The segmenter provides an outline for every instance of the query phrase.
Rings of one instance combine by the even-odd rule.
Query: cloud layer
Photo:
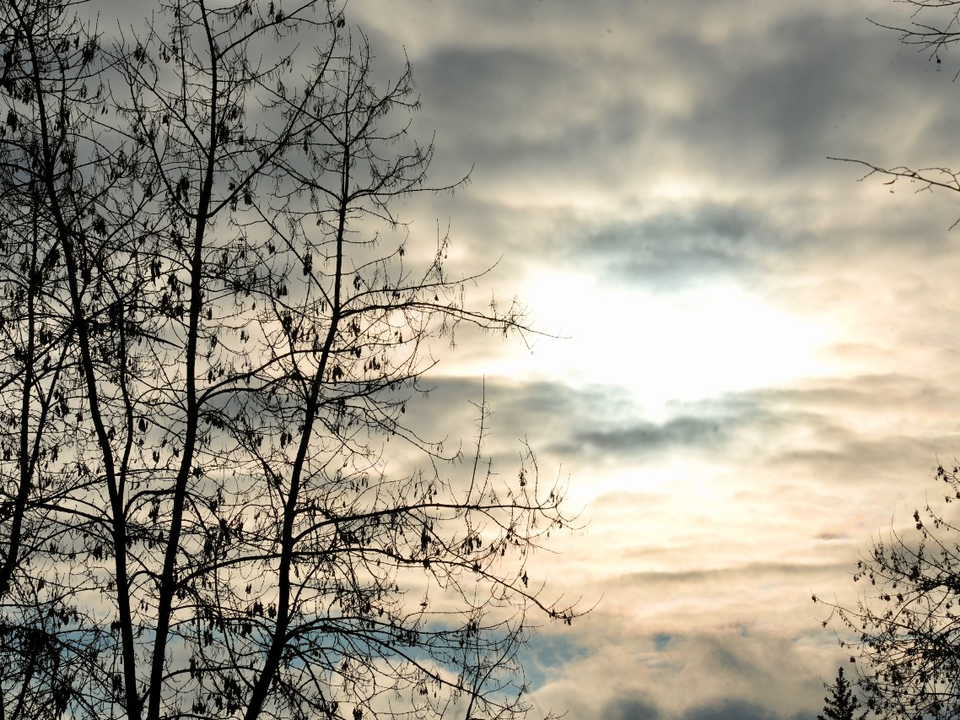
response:
[[[960,238],[947,230],[960,214],[954,198],[903,182],[887,185],[857,165],[827,160],[828,156],[864,159],[882,165],[949,166],[956,137],[952,56],[938,67],[865,19],[892,24],[910,22],[895,3],[872,0],[818,4],[633,0],[451,3],[405,0],[389,4],[355,0],[349,10],[366,29],[386,71],[406,55],[413,64],[424,106],[415,127],[436,135],[435,177],[446,181],[474,168],[467,191],[408,205],[413,236],[432,243],[437,220],[451,223],[456,265],[468,273],[501,261],[489,278],[502,295],[531,298],[539,328],[571,339],[531,338],[534,350],[464,333],[439,370],[431,399],[418,405],[424,433],[442,437],[466,429],[482,391],[494,411],[488,448],[497,472],[513,472],[520,438],[538,450],[542,474],[569,478],[571,502],[584,507],[585,529],[555,538],[559,556],[542,554],[535,565],[550,589],[600,602],[593,614],[572,628],[547,627],[528,653],[536,703],[583,720],[770,720],[812,716],[822,707],[824,687],[844,659],[810,594],[856,598],[849,572],[873,539],[908,522],[913,508],[939,499],[930,475],[957,452]],[[467,297],[487,303],[488,289],[470,286]]]

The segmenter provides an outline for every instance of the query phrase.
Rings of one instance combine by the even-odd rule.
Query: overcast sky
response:
[[[944,71],[866,20],[909,23],[908,9],[889,0],[471,0],[350,0],[348,18],[366,30],[384,73],[409,57],[424,107],[413,128],[422,137],[436,136],[435,182],[454,180],[473,167],[471,185],[451,198],[415,198],[404,211],[414,233],[435,236],[437,220],[451,227],[456,265],[465,273],[501,261],[472,299],[518,295],[530,306],[538,329],[570,339],[535,338],[532,354],[519,342],[462,335],[457,352],[444,354],[423,419],[441,432],[469,425],[483,375],[494,415],[491,451],[507,473],[519,438],[528,437],[544,474],[569,479],[571,508],[582,508],[586,530],[554,538],[560,556],[541,555],[537,567],[551,589],[599,605],[572,628],[548,626],[529,650],[528,666],[540,707],[569,712],[570,720],[748,720],[815,717],[843,655],[810,594],[855,600],[851,576],[858,554],[938,493],[931,479],[938,457],[949,463],[958,451],[960,245],[960,196],[924,193],[903,182],[890,186],[828,156],[859,158],[883,165],[960,165],[957,147],[958,66],[945,56]]]

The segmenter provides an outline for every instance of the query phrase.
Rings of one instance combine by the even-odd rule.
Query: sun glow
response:
[[[659,293],[602,286],[581,275],[555,274],[541,278],[528,292],[531,307],[537,309],[537,324],[540,329],[570,338],[565,340],[543,338],[535,344],[533,357],[516,370],[548,375],[575,385],[615,384],[633,389],[636,398],[653,411],[672,400],[691,400],[754,387],[761,387],[823,374],[829,369],[817,352],[831,341],[825,328],[773,307],[731,284],[717,284],[679,293]]]

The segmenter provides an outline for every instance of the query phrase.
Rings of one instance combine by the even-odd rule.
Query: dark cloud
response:
[[[741,587],[791,578],[795,582],[804,582],[815,579],[822,573],[825,567],[839,571],[848,570],[849,566],[845,564],[828,565],[824,564],[802,564],[786,562],[758,562],[739,567],[731,567],[712,569],[682,570],[625,574],[610,583],[613,586],[659,588],[662,593],[665,585],[676,584],[724,586],[722,585]]]
[[[824,156],[851,153],[872,155],[890,150],[887,140],[898,124],[917,112],[915,104],[922,96],[927,98],[924,114],[948,113],[941,84],[924,60],[900,55],[896,37],[866,22],[859,13],[824,6],[807,8],[774,20],[770,26],[744,23],[736,36],[722,43],[702,41],[695,25],[660,36],[656,48],[676,60],[683,77],[696,88],[698,100],[671,130],[689,139],[695,155],[717,161],[718,180],[732,181],[730,173],[758,173],[761,178],[773,171],[781,183],[798,174],[822,176]],[[904,105],[904,94],[913,101]]]
[[[554,97],[572,92],[577,86],[577,78],[566,76],[564,65],[545,55],[523,47],[503,48],[481,48],[465,46],[447,46],[437,48],[417,62],[417,80],[432,95],[443,97],[446,102],[442,105],[426,107],[427,116],[440,121],[454,117],[471,117],[475,122],[463,130],[484,132],[492,144],[504,145],[527,139],[541,130],[518,120],[536,114],[548,94]],[[470,137],[465,133],[460,139]]]
[[[654,420],[615,385],[574,388],[562,382],[515,383],[508,378],[438,378],[427,385],[433,387],[428,397],[409,402],[407,419],[422,438],[444,441],[448,450],[460,444],[468,453],[475,444],[477,405],[485,395],[489,411],[485,452],[503,472],[516,465],[524,437],[546,464],[562,461],[579,474],[597,463],[642,466],[680,450],[688,458],[709,458],[715,463],[744,463],[777,479],[781,492],[796,493],[796,502],[815,502],[820,488],[838,484],[853,488],[876,482],[892,486],[911,478],[924,479],[932,470],[939,454],[947,462],[958,451],[950,410],[960,402],[960,393],[928,379],[895,374],[811,381],[799,386],[765,388],[729,393],[715,398],[672,404],[666,417]],[[916,414],[919,419],[911,426],[897,422],[897,417]],[[888,417],[867,433],[861,423]],[[798,476],[805,479],[792,486],[785,483]]]
[[[640,698],[618,698],[609,702],[604,706],[603,711],[599,716],[607,720],[659,720],[663,717],[659,709],[648,701]]]
[[[808,439],[829,438],[833,444],[850,433],[828,416],[816,411],[815,404],[798,402],[786,403],[779,400],[777,391],[772,390],[769,396],[752,393],[732,393],[718,399],[675,406],[672,417],[659,422],[644,419],[638,407],[633,418],[617,421],[600,413],[592,418],[581,415],[574,418],[567,434],[556,436],[549,450],[567,455],[582,455],[639,460],[657,456],[676,448],[699,455],[734,452],[741,447],[752,453],[751,445],[760,437],[803,430]]]
[[[897,49],[895,38],[880,33],[868,23],[813,9],[786,16],[772,25],[743,23],[735,36],[720,42],[704,37],[702,24],[671,24],[677,10],[657,8],[632,18],[646,26],[648,43],[626,49],[617,44],[597,42],[585,50],[579,40],[584,28],[550,12],[558,42],[549,47],[541,43],[487,45],[445,37],[429,48],[419,48],[415,70],[425,96],[425,119],[451,151],[507,176],[521,172],[543,176],[563,166],[600,184],[639,148],[651,159],[665,143],[687,148],[687,159],[699,158],[698,170],[713,170],[720,189],[746,171],[759,179],[775,168],[781,182],[785,173],[822,173],[825,155],[883,149],[875,139],[888,135],[903,107],[887,94],[929,88],[936,82],[922,62],[890,62]],[[681,110],[646,92],[665,78],[678,95],[692,94],[697,100]],[[882,102],[890,108],[885,116],[877,117],[868,110]],[[603,34],[604,17],[598,13],[587,21]],[[498,24],[498,13],[485,13],[483,20],[488,28]],[[521,22],[501,12],[499,23]],[[548,19],[540,12],[533,21]]]
[[[950,84],[921,58],[899,53],[896,37],[867,23],[858,8],[808,8],[792,13],[748,11],[750,19],[712,37],[708,30],[721,17],[744,13],[737,2],[719,3],[708,18],[691,3],[652,4],[608,3],[587,13],[563,3],[520,8],[492,1],[482,11],[457,10],[478,32],[466,38],[440,31],[418,35],[414,70],[425,104],[413,127],[421,138],[436,132],[438,151],[432,176],[442,182],[456,180],[473,165],[474,188],[452,200],[429,201],[422,218],[452,218],[455,238],[485,260],[491,257],[490,238],[496,238],[494,256],[506,255],[505,278],[545,262],[581,271],[585,260],[598,275],[651,289],[695,289],[698,282],[723,278],[761,286],[776,272],[775,286],[787,285],[799,272],[822,273],[880,248],[913,253],[902,241],[942,244],[948,220],[928,216],[925,228],[886,205],[883,222],[867,223],[849,213],[841,232],[810,227],[827,205],[854,194],[860,170],[825,160],[828,155],[851,156],[888,164],[929,159],[919,147],[920,138],[943,137],[936,156],[941,162],[953,129]],[[667,209],[650,207],[647,195],[662,174],[697,177],[703,193]],[[631,219],[569,212],[570,189],[634,205]],[[380,52],[398,54],[400,46],[393,27],[382,27],[374,39]],[[643,30],[644,43],[617,43],[618,33]],[[407,3],[422,23],[430,21],[429,3]],[[688,12],[702,21],[686,22]],[[831,183],[833,199],[823,196]]]
[[[574,263],[585,259],[595,263],[599,274],[635,285],[662,289],[679,290],[711,278],[740,276],[760,270],[770,245],[782,240],[780,232],[772,227],[765,214],[742,204],[735,205],[705,201],[654,214],[636,222],[613,224],[595,229],[585,228],[569,240],[569,252]],[[785,252],[789,249],[781,241],[777,252]]]
[[[723,699],[707,705],[687,710],[681,716],[681,720],[784,720],[781,716],[762,706],[736,699]]]
[[[419,124],[436,130],[438,170],[445,175],[449,170],[476,165],[474,180],[484,189],[504,178],[528,178],[532,181],[558,177],[553,173],[575,169],[581,176],[598,182],[615,150],[635,143],[645,123],[639,99],[632,93],[598,92],[596,66],[575,62],[571,56],[518,45],[513,47],[480,47],[460,44],[436,46],[417,60],[415,69],[418,85],[424,89],[424,109]]]
[[[681,132],[697,146],[709,144],[708,153],[735,172],[757,171],[761,165],[778,164],[781,172],[794,173],[820,161],[827,153],[831,132],[824,132],[835,124],[850,99],[849,75],[835,73],[836,64],[853,53],[856,45],[847,32],[832,33],[825,17],[784,22],[775,35],[780,46],[765,53],[757,47],[749,54],[743,51],[726,54],[727,46],[701,47],[695,57],[682,61],[712,68],[712,88],[703,87],[700,101],[689,115],[681,120]]]
[[[588,431],[577,434],[574,439],[581,447],[586,446],[601,452],[640,454],[676,446],[691,445],[702,446],[716,446],[723,442],[731,431],[730,427],[726,426],[721,430],[721,421],[712,418],[696,417],[679,417],[660,424],[645,422],[638,423],[626,428],[618,428],[605,431]]]
[[[602,713],[597,716],[606,720],[658,720],[676,717],[676,720],[785,720],[785,718],[766,707],[733,698],[718,700],[709,704],[688,709],[678,716],[667,716],[655,705],[646,700],[637,698],[613,699],[605,705]],[[800,720],[805,716],[798,714],[794,720]]]

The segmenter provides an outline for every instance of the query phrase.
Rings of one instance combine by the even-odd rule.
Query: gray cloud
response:
[[[620,624],[608,629],[588,621],[589,626],[573,631],[596,651],[569,664],[561,675],[536,694],[544,708],[564,704],[580,720],[699,720],[736,718],[750,720],[789,720],[813,717],[822,708],[823,686],[816,676],[834,677],[838,658],[837,651],[829,652],[824,661],[811,665],[805,647],[773,637],[763,629],[753,634],[735,626],[714,629],[710,634],[677,634],[663,647],[657,645],[657,637]],[[565,680],[585,690],[574,694]]]
[[[678,451],[690,459],[709,459],[718,471],[745,462],[752,470],[735,483],[753,494],[751,477],[769,477],[783,497],[800,506],[821,502],[822,492],[834,493],[834,488],[895,487],[912,478],[921,481],[932,473],[938,454],[947,462],[956,443],[949,410],[960,402],[960,393],[941,383],[905,375],[878,375],[805,382],[802,386],[756,389],[698,401],[673,404],[664,419],[654,419],[615,386],[575,388],[560,382],[515,383],[507,378],[487,378],[485,382],[478,378],[437,378],[429,397],[410,403],[407,416],[422,438],[444,440],[448,450],[461,445],[470,453],[476,438],[477,404],[484,392],[492,414],[487,423],[488,436],[484,451],[502,472],[515,466],[525,437],[550,475],[560,461],[577,482],[588,482],[598,464],[639,468],[660,462]],[[817,532],[843,534],[843,529],[824,527]],[[864,432],[862,422],[876,423],[875,430]],[[912,424],[900,421],[905,416],[918,417]]]
[[[610,720],[660,720],[662,715],[659,709],[644,699],[638,698],[618,698],[607,702],[600,717]]]
[[[681,445],[715,446],[727,439],[732,429],[725,425],[721,435],[721,422],[712,418],[696,417],[678,417],[661,424],[649,422],[641,422],[626,428],[618,428],[607,431],[590,431],[579,433],[575,436],[575,440],[581,447],[586,446],[599,452],[620,454],[624,453],[639,454]],[[558,450],[572,450],[569,446],[554,447]]]
[[[676,23],[679,8],[646,7],[616,29],[623,30],[642,22],[649,42],[639,45],[599,40],[613,16],[600,13],[574,19],[548,8],[531,15],[525,38],[523,21],[506,13],[485,12],[481,22],[488,31],[504,23],[503,39],[498,47],[461,38],[439,40],[431,47],[417,49],[416,72],[428,98],[425,119],[445,132],[453,130],[457,150],[508,175],[522,168],[542,174],[557,165],[578,166],[588,177],[601,178],[594,168],[608,167],[624,158],[608,151],[666,138],[686,140],[691,155],[715,170],[719,182],[745,170],[756,173],[762,163],[788,172],[820,166],[834,140],[855,143],[851,150],[866,149],[867,139],[881,136],[899,111],[891,96],[877,96],[908,84],[929,86],[935,82],[922,61],[890,63],[889,57],[896,48],[896,39],[831,8],[813,8],[766,22],[743,23],[722,42],[706,37],[701,23]],[[698,98],[679,111],[648,91],[667,81],[679,92]],[[549,23],[557,41],[548,45],[530,40]],[[874,118],[867,109],[879,101],[890,103],[886,117]],[[593,28],[598,41],[583,43]],[[491,2],[487,11],[504,6]]]
[[[633,421],[605,423],[600,417],[591,429],[573,428],[566,443],[558,443],[554,448],[568,452],[587,450],[605,454],[638,457],[676,447],[706,452],[746,450],[772,460],[786,461],[818,455],[835,461],[845,457],[886,462],[907,456],[916,457],[916,450],[927,452],[951,436],[953,429],[948,423],[935,429],[944,407],[959,398],[955,392],[940,384],[906,376],[863,376],[844,380],[810,381],[804,387],[755,389],[702,401],[674,404],[672,417],[660,423],[638,418]],[[882,411],[895,418],[899,408],[904,412],[915,412],[924,405],[929,406],[929,417],[935,427],[899,428],[863,435],[858,429],[859,419]],[[804,437],[803,442],[777,443],[774,437]],[[749,449],[761,437],[766,437],[769,447]]]
[[[731,277],[755,274],[760,270],[770,246],[780,242],[775,252],[786,253],[793,242],[783,243],[784,235],[771,226],[765,215],[746,206],[706,201],[655,214],[635,222],[609,225],[593,229],[585,227],[569,243],[571,262],[577,263],[584,259],[594,262],[600,275],[636,285],[662,289],[679,290],[709,278]]]
[[[763,38],[744,38],[738,50],[728,54],[729,44],[704,48],[692,58],[680,60],[691,70],[693,65],[710,68],[711,87],[703,87],[700,101],[689,115],[681,120],[681,132],[699,147],[709,141],[709,148],[702,148],[723,165],[717,168],[719,180],[726,172],[758,171],[761,165],[776,165],[782,173],[792,174],[820,163],[840,131],[846,109],[860,105],[857,101],[868,78],[856,69],[866,61],[855,53],[863,46],[858,36],[850,33],[851,25],[838,23],[828,15],[807,13],[779,21],[775,29]],[[837,65],[849,66],[852,72],[836,73]]]
[[[782,720],[782,716],[774,713],[770,709],[737,699],[726,699],[713,702],[707,705],[691,709],[683,713],[682,720]],[[798,718],[803,717],[798,714]]]
[[[859,169],[827,162],[826,155],[843,155],[887,163],[927,160],[921,146],[937,147],[935,156],[942,164],[945,147],[928,142],[935,133],[948,140],[953,128],[948,77],[931,71],[926,59],[899,52],[895,36],[868,24],[856,3],[786,12],[777,6],[748,12],[751,22],[730,23],[744,12],[736,2],[715,3],[708,14],[688,3],[655,4],[605,3],[587,12],[564,3],[522,6],[486,1],[481,7],[440,10],[428,3],[407,2],[402,7],[414,16],[409,24],[388,24],[361,1],[354,10],[373,27],[375,47],[388,58],[398,54],[406,32],[424,102],[418,135],[437,133],[438,151],[433,177],[445,183],[475,166],[473,187],[453,200],[442,197],[417,207],[418,228],[432,228],[436,217],[452,219],[455,238],[477,264],[506,255],[499,277],[508,292],[522,287],[523,273],[544,262],[580,270],[584,260],[606,277],[654,289],[690,289],[703,280],[722,278],[781,288],[806,271],[826,285],[836,269],[881,249],[913,262],[918,244],[933,245],[942,253],[943,231],[953,219],[926,216],[922,227],[887,204],[876,210],[878,222],[869,224],[850,212],[852,196],[871,187],[855,185]],[[696,178],[704,193],[670,209],[650,206],[664,172]],[[595,215],[569,207],[575,188],[631,210],[629,220],[617,219],[604,209]],[[809,220],[836,206],[836,227],[810,227]],[[622,39],[641,32],[642,43]],[[469,37],[455,30],[471,26]]]
[[[626,587],[657,588],[659,592],[665,592],[664,586],[670,584],[709,585],[722,586],[741,586],[786,579],[791,579],[801,583],[821,578],[824,569],[841,571],[850,569],[846,564],[838,564],[830,566],[781,562],[758,562],[739,567],[712,569],[684,570],[638,573],[620,576],[611,584]]]
[[[537,568],[606,603],[563,640],[532,647],[531,674],[554,707],[579,720],[771,720],[814,715],[823,702],[819,677],[835,676],[836,642],[829,630],[820,631],[809,593],[844,592],[857,554],[893,513],[923,503],[937,454],[953,454],[960,383],[956,376],[957,236],[944,232],[955,217],[955,197],[912,197],[916,186],[858,182],[860,168],[826,161],[826,155],[857,157],[883,164],[949,164],[956,132],[952,74],[940,72],[862,17],[901,8],[856,0],[797,7],[797,3],[683,0],[670,2],[404,3],[417,17],[387,16],[379,3],[355,1],[380,23],[372,37],[378,55],[399,57],[406,42],[425,104],[417,135],[436,133],[438,152],[433,177],[445,183],[475,164],[474,184],[464,193],[410,206],[415,230],[432,242],[435,218],[450,219],[461,251],[456,269],[482,266],[504,255],[493,284],[523,294],[524,283],[545,268],[601,277],[604,284],[663,293],[693,293],[712,281],[735,284],[838,332],[829,353],[839,375],[674,404],[655,417],[634,400],[653,379],[627,374],[602,387],[488,377],[489,449],[499,473],[517,463],[518,439],[527,437],[551,478],[561,469],[588,498],[588,530],[564,541],[562,559],[537,558]],[[470,446],[481,385],[476,379],[440,378],[432,397],[409,408],[426,435]],[[496,353],[467,335],[460,352],[480,360]],[[625,306],[595,308],[597,320],[627,315]],[[677,180],[676,198],[661,189]]]

